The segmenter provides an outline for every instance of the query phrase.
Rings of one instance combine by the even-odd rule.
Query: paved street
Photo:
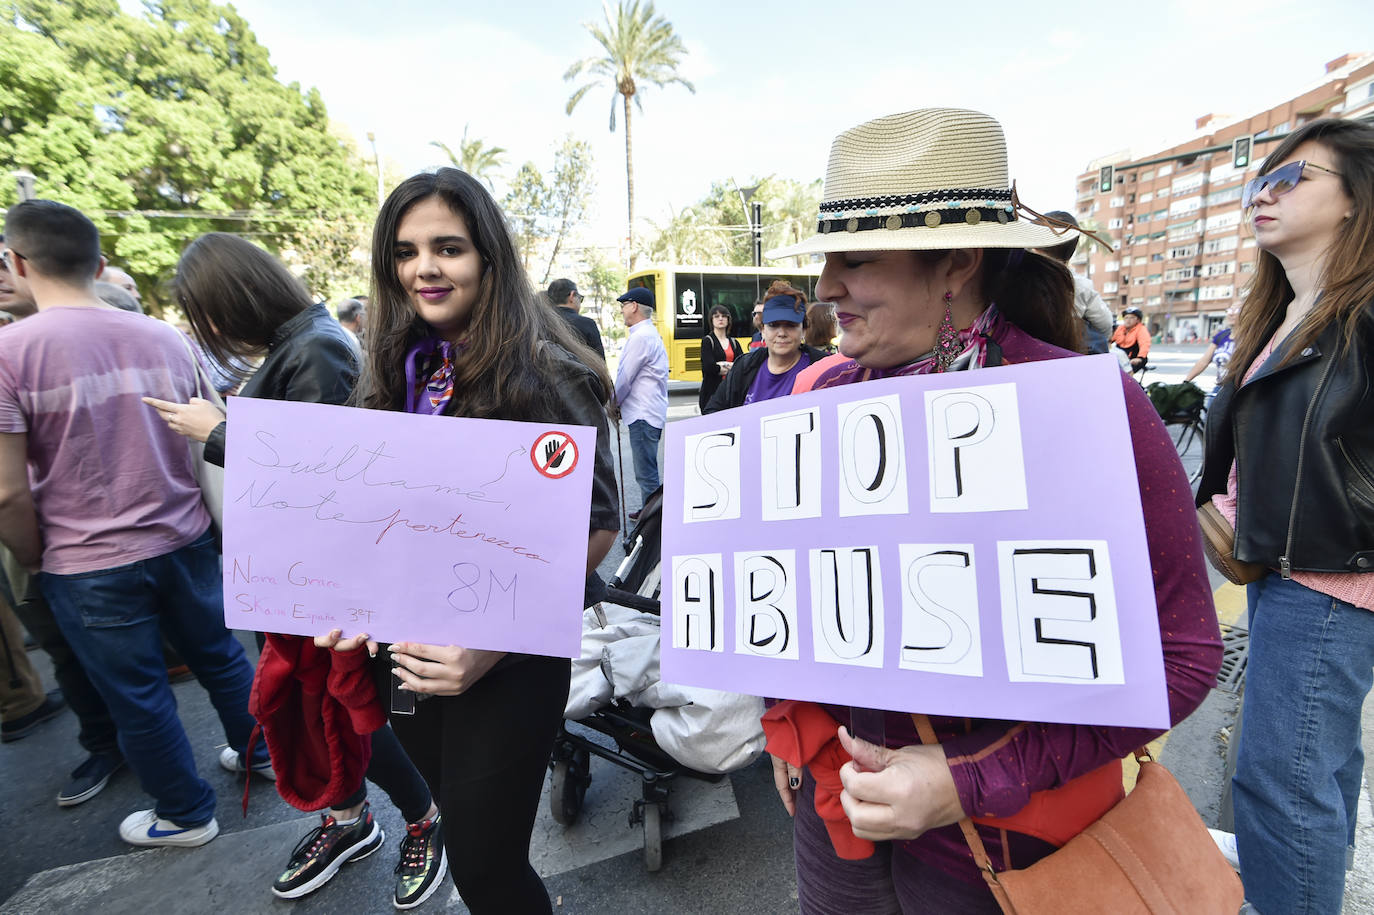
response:
[[[58,808],[52,799],[80,758],[74,717],[66,713],[26,739],[0,748],[0,811],[10,834],[0,871],[0,913],[90,912],[125,913],[391,912],[390,889],[402,822],[384,795],[371,798],[388,836],[382,851],[348,867],[322,891],[291,904],[272,898],[268,888],[298,840],[318,821],[282,803],[268,781],[253,781],[246,817],[241,810],[244,782],[219,768],[216,759],[223,738],[203,690],[193,681],[173,687],[202,772],[218,790],[219,839],[200,849],[133,850],[117,838],[116,825],[129,812],[149,805],[130,773],[122,772],[100,796],[77,808]],[[763,761],[714,784],[681,779],[674,787],[662,871],[645,871],[639,830],[628,825],[628,815],[639,790],[634,776],[596,759],[582,820],[570,829],[555,824],[543,807],[532,853],[561,913],[782,913],[796,910],[788,820],[774,794],[767,765]],[[1176,774],[1209,824],[1216,825],[1222,813],[1226,749],[1238,697],[1219,687],[1189,720],[1161,740],[1159,756]],[[1361,801],[1362,845],[1350,882],[1346,913],[1374,912],[1374,829],[1367,792]],[[1202,349],[1196,346],[1157,346],[1147,381],[1179,381]],[[1244,594],[1213,576],[1222,623],[1244,627]],[[674,385],[669,418],[696,415],[695,388]],[[466,911],[449,884],[419,911]],[[1183,457],[1190,470],[1200,461],[1200,445]],[[629,504],[638,504],[637,488],[630,482]],[[604,570],[614,569],[619,553],[608,557]],[[33,656],[46,673],[46,656]]]

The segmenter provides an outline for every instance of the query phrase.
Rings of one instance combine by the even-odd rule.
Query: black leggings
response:
[[[529,862],[529,844],[555,735],[567,701],[571,665],[567,660],[531,656],[491,671],[461,696],[431,698],[417,703],[415,716],[392,716],[392,725],[400,741],[434,793],[443,815],[443,832],[450,873],[472,915],[491,913],[526,915],[552,912],[546,889]]]
[[[384,791],[399,810],[407,823],[417,823],[423,820],[431,805],[431,793],[425,781],[405,752],[395,734],[389,726],[384,726],[372,734],[371,755],[365,778]],[[362,803],[367,797],[366,782],[362,782],[355,794],[335,805],[334,809],[344,810]]]

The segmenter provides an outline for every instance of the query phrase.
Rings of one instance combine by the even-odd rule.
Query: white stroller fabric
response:
[[[581,657],[573,661],[570,694],[564,717],[572,721],[584,718],[618,698],[638,707],[655,709],[650,721],[658,746],[684,766],[706,774],[723,774],[747,766],[762,753],[765,741],[760,721],[764,709],[762,698],[708,689],[664,684],[659,679],[660,624],[657,616],[607,603],[584,610]]]

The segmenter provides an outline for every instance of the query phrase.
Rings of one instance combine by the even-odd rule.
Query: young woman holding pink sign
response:
[[[1122,796],[1120,759],[1158,734],[1140,729],[930,716],[938,743],[922,744],[911,715],[785,701],[765,715],[778,790],[794,821],[799,900],[803,913],[963,913],[1000,911],[956,823],[970,815],[996,868],[1024,868],[1049,854],[1115,804]],[[922,373],[955,371],[1075,356],[1079,341],[1072,278],[1063,265],[1025,249],[1050,247],[1074,233],[1021,206],[1010,183],[1001,125],[977,111],[927,109],[881,118],[844,132],[833,144],[816,236],[770,255],[825,254],[816,297],[835,304],[844,359],[826,360],[809,385],[827,387]],[[1138,479],[1116,498],[1143,509],[1158,613],[1171,722],[1183,720],[1205,698],[1220,665],[1221,645],[1185,474],[1164,428],[1142,390],[1122,378]],[[813,754],[805,769],[792,764],[802,731],[829,735],[833,744]]]
[[[500,209],[482,185],[461,170],[444,168],[407,179],[391,194],[380,211],[373,234],[374,305],[369,311],[369,353],[357,403],[365,407],[446,417],[455,416],[593,426],[598,430],[588,532],[587,568],[589,577],[614,542],[618,513],[605,407],[611,387],[602,363],[531,290]],[[567,701],[570,672],[568,660],[403,641],[388,647],[391,665],[377,664],[382,695],[415,695],[412,714],[397,713],[404,702],[393,704],[392,726],[439,801],[450,872],[463,900],[473,914],[551,912],[548,895],[528,860],[529,842],[553,741]],[[316,642],[350,652],[368,641],[365,633],[340,642],[338,630]],[[580,614],[589,597],[566,597],[568,614]],[[435,462],[449,457],[436,450]]]

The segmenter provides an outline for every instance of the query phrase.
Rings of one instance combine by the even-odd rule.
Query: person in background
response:
[[[324,304],[314,304],[305,288],[276,257],[234,234],[210,233],[196,240],[184,251],[172,284],[178,301],[215,360],[226,364],[266,352],[260,367],[243,386],[240,396],[337,405],[349,401],[360,372],[359,355],[343,326],[330,318]],[[355,774],[350,792],[331,800],[319,823],[298,843],[271,889],[278,898],[299,899],[330,882],[342,865],[365,858],[384,844],[385,836],[368,803],[365,778],[385,790],[406,821],[393,899],[398,909],[416,906],[441,886],[447,863],[439,840],[440,816],[428,787],[390,728],[384,724],[370,735],[370,757],[365,771]],[[222,465],[228,422],[216,407],[201,400],[182,405],[145,397],[174,431],[205,444],[205,460]],[[296,636],[259,634],[260,647],[266,646],[259,664],[257,689],[266,693],[296,675],[306,660],[301,653],[314,643]],[[272,769],[284,797],[300,799],[302,793],[292,777],[318,757],[298,752],[301,743],[291,727],[274,727],[275,721],[262,722],[275,765]],[[229,771],[245,772],[243,757],[227,747],[219,761]],[[286,659],[301,660],[296,669]]]
[[[575,283],[569,279],[559,279],[551,283],[546,294],[549,301],[556,308],[559,315],[566,320],[583,341],[605,361],[604,346],[598,326],[594,320],[580,314],[581,304],[584,298],[577,288]]]
[[[94,285],[96,295],[107,304],[124,311],[140,314],[144,313],[139,300],[124,288],[108,282],[98,281]]]
[[[162,649],[164,632],[210,695],[233,752],[245,753],[254,723],[247,706],[254,670],[224,622],[218,547],[185,442],[168,431],[140,402],[141,388],[154,384],[178,399],[191,398],[199,372],[183,339],[172,327],[112,308],[96,297],[93,286],[104,265],[95,224],[73,208],[47,200],[29,200],[8,209],[4,256],[19,291],[29,292],[39,313],[0,333],[0,539],[24,570],[39,571],[40,587],[66,639],[109,708],[124,756],[157,805],[127,816],[118,828],[122,840],[137,846],[200,846],[216,837],[215,790],[200,775],[167,678]]]
[[[1224,383],[1230,360],[1235,348],[1234,326],[1240,311],[1241,306],[1238,302],[1227,309],[1222,327],[1211,338],[1207,348],[1191,368],[1183,381],[1190,382],[1204,372],[1210,363],[1216,365],[1216,375],[1212,389],[1207,395],[1204,406],[1204,415]]]
[[[1087,278],[1073,273],[1075,292],[1075,313],[1084,323],[1084,352],[1089,353],[1106,353],[1113,330],[1113,317],[1099,293]],[[1077,237],[1042,250],[1038,252],[1067,265],[1077,249],[1080,240]],[[1052,211],[1046,214],[1048,218],[1076,228],[1079,224],[1073,215],[1065,211]]]
[[[742,356],[744,351],[739,342],[730,335],[732,316],[728,308],[717,303],[708,310],[709,331],[702,337],[699,357],[702,375],[702,381],[699,391],[699,409],[704,414],[709,401],[736,360]]]
[[[641,492],[641,506],[660,485],[658,446],[667,415],[667,385],[669,365],[665,347],[653,321],[655,298],[652,291],[644,287],[634,287],[618,298],[629,334],[620,357],[615,385],[615,396],[620,415],[628,426],[636,480]],[[630,520],[638,520],[639,509],[628,514]]]
[[[702,412],[706,414],[791,394],[798,373],[824,358],[825,354],[802,343],[803,326],[806,319],[807,309],[804,293],[782,281],[775,281],[767,291],[762,315],[765,348],[748,352],[731,371]]]
[[[339,325],[345,330],[361,357],[364,348],[363,343],[365,332],[366,313],[364,304],[355,298],[343,299],[336,308],[336,314]]]
[[[820,373],[815,389],[860,384],[849,396],[861,399],[864,381],[981,368],[1071,357],[1078,351],[1081,324],[1073,311],[1073,279],[1063,264],[1029,251],[1062,241],[1065,233],[1016,205],[1000,124],[982,113],[952,109],[926,109],[885,117],[845,131],[831,146],[817,235],[768,256],[826,255],[815,295],[834,304],[843,331],[839,349],[847,359]],[[829,736],[852,761],[827,767],[819,760],[800,770],[787,758],[774,757],[775,785],[794,822],[799,903],[802,913],[1000,913],[1000,908],[976,867],[958,824],[969,815],[992,860],[1023,869],[1056,850],[1046,831],[1066,842],[1122,798],[1121,759],[1161,730],[930,715],[935,743],[919,739],[911,714],[792,702],[768,712],[793,723],[822,715],[816,734]],[[1223,654],[1185,472],[1163,425],[1143,390],[1124,376],[1120,378],[1136,470],[1130,502],[1141,509],[1153,572],[1154,599],[1144,612],[1157,612],[1171,722],[1187,718],[1212,688]],[[817,779],[833,777],[845,818],[836,833],[873,843],[842,858],[816,808]],[[877,210],[856,222],[845,211]],[[931,201],[911,212],[910,199]]]
[[[1347,867],[1353,851],[1364,764],[1361,711],[1374,675],[1374,447],[1374,126],[1358,120],[1318,119],[1299,127],[1278,143],[1242,191],[1241,204],[1256,241],[1258,263],[1235,326],[1235,348],[1207,422],[1198,506],[1210,501],[1234,529],[1234,559],[1263,566],[1267,573],[1247,586],[1249,649],[1237,761],[1232,784],[1236,835],[1218,842],[1238,865],[1248,902],[1261,915],[1341,912]]]
[[[754,305],[752,313],[752,324],[754,331],[749,346],[749,350],[758,349],[765,346],[762,334],[763,324],[762,315],[764,303],[761,298]]]
[[[135,281],[127,271],[117,267],[107,266],[100,278],[103,281],[118,287],[129,295],[138,305],[137,312],[143,313],[141,302],[141,294]],[[135,310],[116,304],[124,310]]]
[[[835,341],[839,334],[834,307],[832,303],[814,302],[807,311],[803,338],[805,345],[827,356],[837,353]]]
[[[1143,312],[1140,308],[1132,306],[1123,311],[1123,322],[1114,330],[1110,341],[1121,353],[1132,372],[1141,369],[1147,364],[1151,341],[1150,334],[1143,324]]]
[[[379,212],[373,235],[372,261],[376,293],[365,387],[356,400],[363,407],[424,415],[437,428],[454,417],[593,426],[597,431],[591,492],[590,516],[557,519],[557,523],[586,525],[588,577],[614,543],[618,512],[605,406],[611,387],[606,370],[592,352],[530,287],[503,214],[483,185],[457,168],[443,168],[407,179],[392,192]],[[392,715],[392,726],[433,791],[444,814],[443,837],[453,881],[472,915],[552,912],[547,892],[529,860],[529,845],[553,744],[567,700],[571,667],[566,659],[403,641],[389,646],[391,660],[374,663],[381,695],[415,693],[414,715]],[[365,632],[344,634],[338,629],[316,639],[317,645],[344,653],[378,649]],[[559,597],[571,618],[580,618],[586,592]],[[456,456],[436,451],[435,461],[448,462]]]

